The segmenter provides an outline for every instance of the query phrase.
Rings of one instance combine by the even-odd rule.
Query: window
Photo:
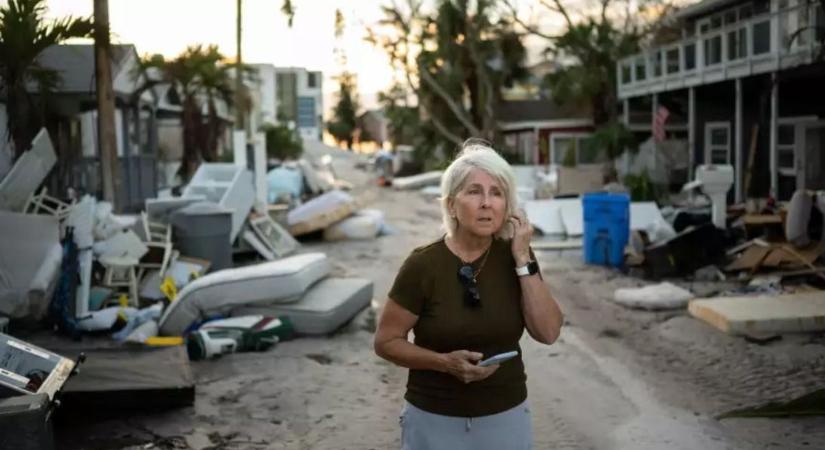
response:
[[[733,60],[740,59],[747,56],[746,43],[746,30],[744,27],[737,30],[729,31],[727,34],[727,42],[728,60],[732,61]]]
[[[678,73],[680,69],[679,58],[679,49],[675,48],[666,51],[666,70],[667,74],[673,74]]]
[[[778,125],[777,146],[777,157],[778,161],[777,168],[781,171],[793,173],[795,170],[795,124]]]
[[[660,51],[656,51],[656,52],[650,55],[650,62],[652,67],[653,77],[660,77],[662,74],[662,54]]]
[[[644,58],[638,58],[635,63],[636,81],[642,81],[646,79],[646,67]]]
[[[722,35],[716,35],[712,37],[704,39],[704,65],[708,66],[720,63],[722,60]]]
[[[696,65],[696,42],[684,45],[684,65],[686,72],[695,69]]]
[[[315,115],[316,110],[315,99],[312,97],[298,97],[297,120],[297,124],[299,128],[309,128],[318,126],[318,124]]]
[[[591,135],[581,134],[557,134],[551,136],[551,163],[559,165],[597,164],[605,161],[602,150],[590,144]]]
[[[710,122],[705,124],[705,162],[711,164],[731,164],[730,151],[731,144],[730,127],[729,122]]]
[[[632,74],[631,67],[629,64],[625,63],[621,65],[621,80],[622,84],[628,84],[632,82]]]
[[[753,54],[756,55],[768,53],[771,51],[771,31],[770,20],[765,20],[765,21],[753,24],[752,26]]]
[[[307,75],[307,87],[310,88],[317,88],[317,73],[313,72],[308,72]]]

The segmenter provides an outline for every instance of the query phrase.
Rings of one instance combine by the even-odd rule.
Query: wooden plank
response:
[[[763,262],[767,256],[771,253],[772,249],[755,245],[746,249],[740,257],[725,267],[725,271],[753,270],[759,267]]]
[[[545,241],[531,242],[531,247],[535,250],[556,250],[579,249],[583,247],[583,243],[582,239],[571,239],[563,241]]]
[[[720,297],[708,299],[697,299],[689,302],[688,309],[691,315],[712,325],[718,329],[729,334],[744,335],[759,333],[787,333],[825,331],[825,291],[813,291],[791,294],[748,297]]]

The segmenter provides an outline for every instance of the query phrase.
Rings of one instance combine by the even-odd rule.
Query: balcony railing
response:
[[[619,97],[622,98],[720,81],[809,63],[819,50],[819,44],[825,36],[825,15],[821,6],[818,2],[788,8],[752,17],[746,20],[727,24],[675,43],[659,47],[621,60],[617,63]]]

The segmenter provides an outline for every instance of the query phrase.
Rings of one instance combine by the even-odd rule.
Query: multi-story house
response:
[[[282,68],[267,64],[257,64],[261,98],[260,103],[261,124],[283,124],[295,126],[305,140],[321,140],[323,129],[323,111],[322,72],[316,71],[309,71],[303,68]]]
[[[697,164],[730,164],[735,170],[734,197],[737,202],[753,196],[786,199],[797,189],[825,189],[825,65],[822,44],[825,37],[825,16],[820,2],[807,0],[705,0],[683,9],[675,17],[682,34],[677,41],[654,47],[618,62],[618,96],[623,101],[624,119],[631,129],[651,131],[654,113],[663,106],[671,112],[665,129],[672,137],[687,139],[692,170]]]

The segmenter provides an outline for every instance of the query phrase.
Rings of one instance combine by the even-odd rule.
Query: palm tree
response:
[[[35,84],[41,97],[45,96],[53,90],[59,80],[59,74],[40,66],[37,57],[47,48],[74,37],[89,37],[92,33],[92,21],[88,18],[80,18],[66,17],[47,24],[44,18],[47,9],[44,0],[9,0],[5,6],[0,6],[0,96],[6,97],[8,139],[13,143],[16,158],[29,148],[31,140],[45,121],[43,108],[38,109],[27,89],[31,84]]]
[[[225,58],[214,45],[207,46],[195,45],[189,47],[174,59],[167,61],[160,55],[154,55],[142,61],[142,69],[155,68],[159,70],[163,81],[174,85],[181,97],[182,106],[183,150],[183,162],[179,173],[185,181],[192,175],[202,160],[213,161],[217,160],[217,145],[223,130],[217,113],[216,100],[221,98],[231,105],[233,91],[231,85],[230,67],[221,63]],[[207,117],[205,122],[202,111],[207,108]]]

